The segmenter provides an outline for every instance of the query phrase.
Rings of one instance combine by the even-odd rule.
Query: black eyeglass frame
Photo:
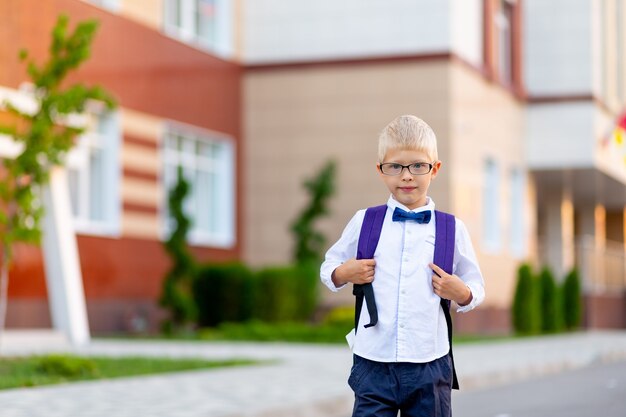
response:
[[[398,176],[402,174],[405,168],[407,169],[411,175],[425,175],[431,172],[433,167],[434,167],[436,162],[431,163],[419,162],[414,163],[407,165],[403,165],[396,163],[391,162],[387,163],[379,163],[378,166],[379,169],[382,174],[390,176]],[[396,174],[391,174],[384,172],[383,167],[386,165],[399,165],[401,168],[400,172]],[[415,173],[411,170],[411,166],[417,165],[416,164],[424,165],[428,165],[429,167],[428,171],[424,173]]]

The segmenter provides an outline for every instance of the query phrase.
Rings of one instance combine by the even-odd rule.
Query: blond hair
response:
[[[422,151],[426,153],[432,161],[437,161],[438,156],[437,151],[437,145],[435,133],[429,125],[421,119],[412,115],[404,115],[396,118],[385,127],[380,134],[379,139],[378,156],[380,164],[382,163],[388,150],[393,149],[405,149]]]

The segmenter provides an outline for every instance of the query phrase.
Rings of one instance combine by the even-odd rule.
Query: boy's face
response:
[[[427,201],[427,194],[431,180],[435,178],[441,166],[441,162],[430,160],[426,152],[417,150],[399,149],[389,149],[386,154],[382,164],[392,163],[405,166],[419,163],[424,164],[433,164],[432,169],[427,174],[419,175],[412,174],[407,168],[403,168],[399,175],[387,175],[382,172],[381,168],[381,164],[377,164],[378,171],[381,178],[395,199],[411,210],[426,205]]]

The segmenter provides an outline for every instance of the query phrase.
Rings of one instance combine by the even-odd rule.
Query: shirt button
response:
[[[400,325],[400,328],[404,328],[404,324],[402,322]]]
[[[401,294],[405,295],[403,294],[406,294],[406,290],[402,290],[401,293]]]

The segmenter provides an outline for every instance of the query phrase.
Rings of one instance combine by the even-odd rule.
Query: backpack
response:
[[[452,274],[455,243],[455,219],[453,215],[435,210],[436,231],[434,255],[433,263],[439,266],[448,274]],[[372,259],[380,237],[383,222],[387,209],[387,204],[368,208],[365,214],[359,238],[356,259]],[[371,321],[363,327],[368,328],[377,324],[378,317],[372,283],[366,284],[353,284],[353,293],[355,297],[355,333],[358,329],[360,314],[364,299],[366,304]],[[453,375],[453,389],[459,389],[452,351],[452,321],[450,311],[450,300],[441,299],[441,305],[447,324]]]

